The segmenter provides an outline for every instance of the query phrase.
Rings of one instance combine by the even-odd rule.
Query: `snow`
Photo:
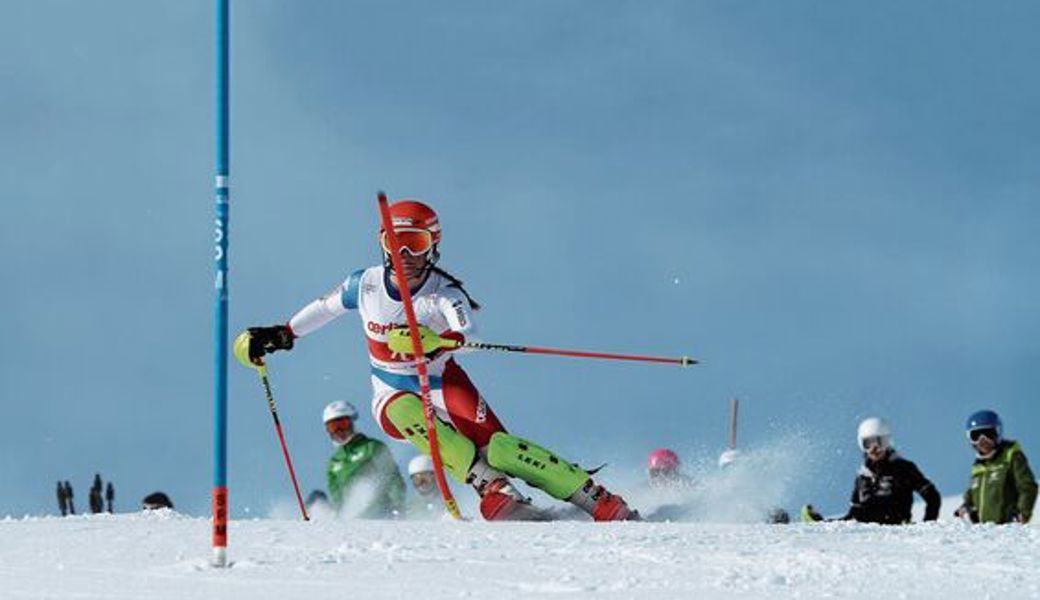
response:
[[[230,523],[230,569],[216,569],[208,566],[210,521],[162,511],[151,513],[0,520],[0,598],[43,598],[247,598],[251,600],[298,598],[527,598],[1035,598],[1040,597],[1040,536],[1036,526],[972,526],[956,521],[895,527],[843,523],[782,525],[691,523],[501,523],[434,521],[387,522],[325,519],[309,522],[275,519],[237,520]]]

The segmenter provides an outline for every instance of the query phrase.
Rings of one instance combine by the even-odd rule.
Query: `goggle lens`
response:
[[[414,229],[399,230],[395,229],[395,234],[402,250],[406,250],[413,255],[418,256],[429,252],[433,245],[433,240],[432,235],[428,230]],[[391,252],[386,232],[383,232],[380,237],[381,246],[385,253],[390,254]]]
[[[411,479],[415,487],[421,489],[431,489],[436,483],[435,475],[431,472],[420,472],[411,475]]]
[[[983,428],[969,431],[969,437],[972,443],[977,443],[981,437],[985,437],[994,442],[997,438],[997,431],[993,428]]]
[[[339,418],[333,419],[325,423],[326,430],[329,434],[342,433],[346,433],[352,430],[353,425],[352,420],[348,417],[341,417]]]
[[[884,439],[880,436],[873,436],[862,439],[862,448],[864,451],[868,451],[876,447],[880,448],[884,447]]]

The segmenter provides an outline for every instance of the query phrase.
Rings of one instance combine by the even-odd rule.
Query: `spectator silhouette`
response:
[[[69,481],[65,479],[64,486],[64,494],[67,500],[68,510],[68,514],[72,515],[76,514],[74,503],[74,496],[73,489]]]
[[[174,508],[173,504],[169,497],[164,493],[160,491],[156,491],[146,496],[142,501],[142,509],[147,510],[154,510],[166,508],[170,510]]]
[[[62,516],[68,516],[68,500],[63,483],[59,480],[57,483],[57,488],[56,493],[60,512]]]
[[[97,514],[103,511],[102,488],[102,482],[100,474],[96,474],[90,489],[89,498],[90,509],[92,514]]]

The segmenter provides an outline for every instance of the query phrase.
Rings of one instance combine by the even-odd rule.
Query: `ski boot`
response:
[[[480,503],[480,511],[485,520],[492,521],[548,521],[553,519],[546,512],[534,506],[529,498],[524,497],[507,479],[497,479],[486,487]]]
[[[597,484],[590,478],[582,487],[571,495],[567,500],[589,514],[596,521],[641,521],[642,519],[637,511],[629,507],[622,497],[609,492],[603,487]]]
[[[543,510],[533,505],[530,498],[523,496],[509,481],[505,474],[491,467],[483,457],[478,454],[469,472],[466,481],[475,489],[481,498],[480,511],[486,521],[548,521],[552,518]]]

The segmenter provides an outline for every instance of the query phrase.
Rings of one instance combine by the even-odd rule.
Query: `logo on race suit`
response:
[[[366,325],[367,330],[372,333],[378,335],[384,335],[391,329],[402,327],[407,327],[407,325],[394,323],[384,324],[377,323],[373,321],[369,321]]]
[[[374,284],[368,283],[364,283],[361,287],[362,293],[368,294],[373,293],[379,289]]]
[[[465,328],[467,325],[467,321],[463,304],[461,300],[456,300],[451,304],[454,309],[460,326]]]
[[[482,396],[478,396],[478,400],[476,408],[475,421],[478,423],[482,423],[486,422],[487,414],[487,406]]]

